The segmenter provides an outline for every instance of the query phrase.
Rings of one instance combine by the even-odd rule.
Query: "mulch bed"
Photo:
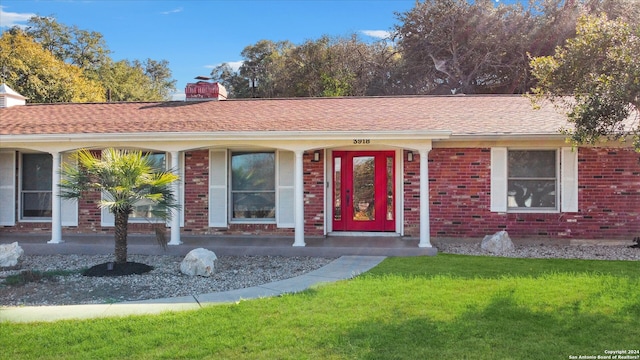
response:
[[[134,262],[117,263],[113,262],[108,262],[106,263],[98,264],[84,271],[81,275],[93,277],[108,277],[115,276],[138,275],[151,271],[153,267],[145,264]]]

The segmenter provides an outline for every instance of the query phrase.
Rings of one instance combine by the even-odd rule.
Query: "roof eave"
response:
[[[463,134],[452,134],[449,140],[456,141],[489,141],[512,140],[528,140],[532,141],[543,140],[565,140],[567,136],[555,131],[554,133],[485,133]]]
[[[10,135],[0,135],[0,143],[6,147],[10,144],[35,142],[39,143],[46,142],[65,142],[69,143],[80,142],[85,142],[93,140],[118,142],[139,141],[209,141],[222,140],[226,141],[235,140],[281,140],[285,141],[297,140],[301,141],[312,140],[341,140],[358,138],[377,139],[414,139],[437,140],[448,139],[451,135],[451,131],[439,130],[411,131],[375,131],[363,130],[361,131],[287,131],[233,132],[157,132],[135,133],[92,133],[70,134],[32,134]]]

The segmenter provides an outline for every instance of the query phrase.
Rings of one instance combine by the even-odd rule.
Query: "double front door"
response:
[[[334,151],[332,156],[333,172],[333,231],[373,231],[378,232],[395,231],[395,151]]]

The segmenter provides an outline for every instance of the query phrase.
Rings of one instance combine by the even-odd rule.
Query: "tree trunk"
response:
[[[129,213],[124,211],[119,211],[114,214],[115,218],[115,257],[116,263],[127,263],[127,244],[128,222]]]

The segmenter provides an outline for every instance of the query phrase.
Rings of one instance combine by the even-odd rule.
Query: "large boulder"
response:
[[[501,231],[492,235],[488,235],[484,237],[481,243],[481,247],[482,249],[495,254],[502,254],[515,248],[513,243],[506,231]]]
[[[20,258],[24,253],[23,249],[18,245],[18,241],[10,244],[0,244],[0,268],[5,267],[12,267],[17,265]]]
[[[215,267],[215,262],[217,258],[214,252],[203,248],[198,248],[189,252],[181,262],[180,269],[183,274],[191,276],[202,276],[209,277],[214,273]]]

